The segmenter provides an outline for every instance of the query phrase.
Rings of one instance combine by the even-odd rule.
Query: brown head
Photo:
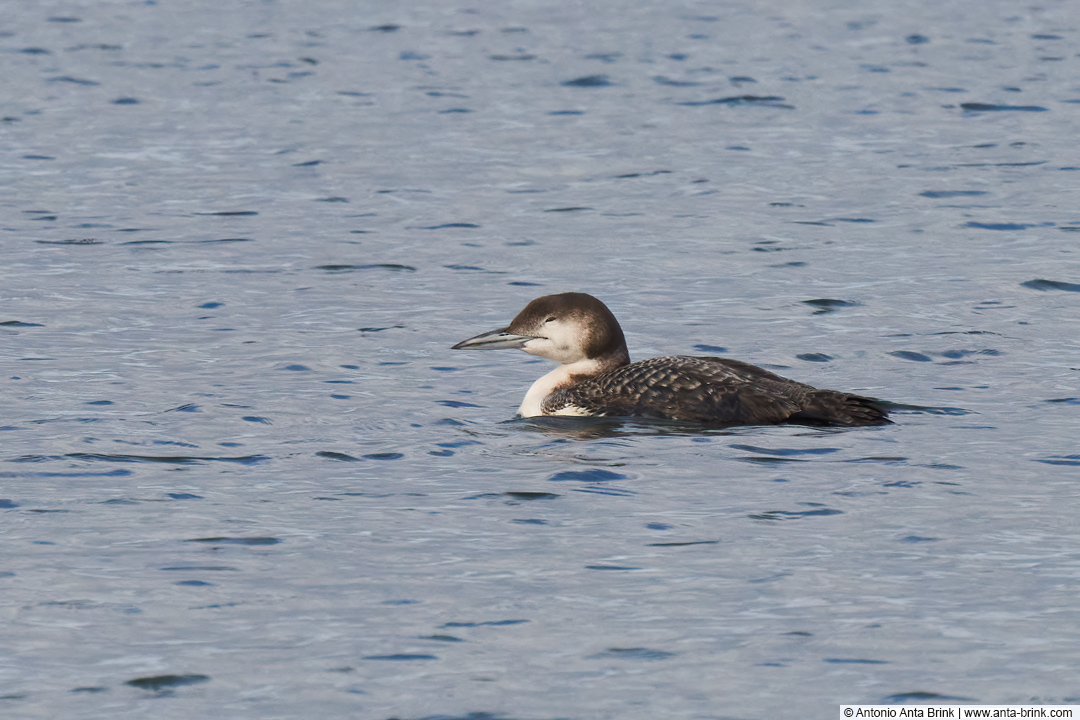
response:
[[[585,293],[570,292],[540,297],[530,302],[506,328],[483,334],[457,344],[454,349],[480,349],[517,348],[531,354],[568,364],[584,360],[595,360],[606,366],[615,367],[629,362],[624,335],[615,316],[601,301]]]

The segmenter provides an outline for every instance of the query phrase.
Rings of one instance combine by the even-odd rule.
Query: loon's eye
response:
[[[557,318],[554,316],[552,316],[547,318],[544,322],[546,323],[544,324],[556,321]]]

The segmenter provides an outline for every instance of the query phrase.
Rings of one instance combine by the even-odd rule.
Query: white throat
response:
[[[573,377],[578,375],[589,376],[597,374],[601,371],[601,363],[594,359],[585,359],[575,362],[561,365],[534,382],[526,394],[518,412],[523,417],[534,417],[543,415],[542,406],[543,400],[554,391],[559,388],[574,383]],[[572,414],[572,413],[557,413],[555,414]]]

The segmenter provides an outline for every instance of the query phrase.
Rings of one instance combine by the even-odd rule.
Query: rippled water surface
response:
[[[945,2],[355,3],[338,1],[11,3],[1,21],[0,361],[2,365],[0,715],[13,718],[465,718],[495,720],[834,717],[841,702],[1080,703],[1080,523],[1076,520],[1080,463],[1080,27],[1074,3]],[[666,424],[512,420],[525,389],[547,366],[520,353],[454,353],[452,343],[506,323],[533,296],[572,289],[597,294],[622,320],[632,355],[727,354],[816,385],[884,397],[900,406],[892,426],[844,431],[786,426],[707,430]]]

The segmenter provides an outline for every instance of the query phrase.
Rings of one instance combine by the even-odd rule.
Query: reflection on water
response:
[[[506,421],[501,424],[517,429],[542,433],[550,438],[580,440],[658,435],[701,437],[730,434],[732,429],[666,420],[639,418],[611,418],[565,417],[542,417],[518,418]]]

